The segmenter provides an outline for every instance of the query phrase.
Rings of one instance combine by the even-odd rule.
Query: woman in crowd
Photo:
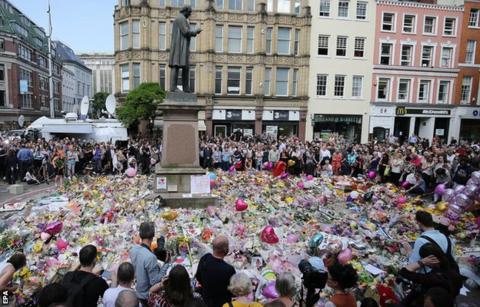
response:
[[[10,257],[8,261],[0,265],[0,292],[7,291],[12,292],[16,290],[16,286],[11,285],[14,273],[18,271],[23,268],[26,264],[26,258],[24,254],[20,253],[17,253]]]
[[[357,284],[358,277],[357,273],[353,267],[349,264],[345,265],[341,265],[340,263],[335,263],[328,267],[328,276],[327,285],[335,291],[334,295],[330,299],[330,301],[324,307],[357,307],[355,296],[348,290]]]
[[[278,301],[282,302],[286,307],[290,307],[297,306],[295,301],[296,289],[295,279],[292,273],[286,272],[288,273],[283,273],[278,276],[275,283],[275,287],[279,295]]]
[[[252,297],[253,286],[251,281],[249,277],[244,273],[237,273],[231,277],[230,282],[228,289],[232,294],[234,298],[231,303],[225,303],[222,307],[262,307],[261,303],[254,302],[251,297]]]
[[[63,185],[63,181],[65,164],[65,155],[63,150],[61,146],[59,145],[58,144],[53,155],[52,160],[52,164],[55,170],[55,175],[56,173],[55,180],[55,185],[57,186],[61,186]]]

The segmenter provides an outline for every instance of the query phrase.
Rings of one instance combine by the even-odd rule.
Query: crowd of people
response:
[[[301,261],[298,267],[303,274],[300,286],[291,272],[277,272],[272,298],[265,294],[264,288],[261,301],[258,295],[259,281],[244,271],[238,271],[224,259],[230,254],[228,236],[218,235],[212,241],[211,251],[202,256],[192,279],[186,268],[174,261],[177,251],[167,250],[164,237],[160,235],[156,236],[154,223],[144,222],[139,225],[139,240],[134,242],[129,252],[129,262],[123,262],[110,272],[97,267],[98,250],[94,245],[86,245],[78,252],[79,265],[76,269],[65,274],[61,280],[47,285],[36,292],[30,306],[50,307],[55,306],[92,307],[101,303],[106,307],[134,307],[138,306],[161,307],[248,307],[267,307],[320,306],[357,307],[357,300],[361,306],[379,306],[373,298],[364,296],[356,290],[359,277],[353,266],[345,262],[333,251],[322,254],[317,250],[310,251],[310,257]],[[416,240],[408,262],[398,273],[397,282],[411,287],[405,287],[401,299],[392,298],[388,306],[412,306],[447,307],[454,306],[455,297],[459,294],[463,281],[454,257],[455,248],[449,236],[434,228],[434,223],[431,215],[425,211],[417,211],[416,220],[422,232]],[[14,291],[16,286],[11,283],[14,273],[26,265],[26,256],[18,252],[0,267],[0,289],[2,293]],[[328,287],[331,293],[327,301],[322,301],[322,305],[316,305],[320,299],[320,291]]]
[[[0,138],[0,172],[0,176],[7,184],[14,184],[20,181],[32,184],[49,183],[53,179],[56,185],[62,185],[64,178],[68,179],[80,175],[103,175],[127,173],[129,175],[144,174],[148,175],[160,159],[161,153],[161,144],[142,140],[132,140],[122,144],[113,144],[109,142],[93,143],[83,140],[78,140],[74,138],[68,138],[46,141],[42,139],[32,141],[16,138],[11,140]],[[126,171],[130,169],[134,172]]]

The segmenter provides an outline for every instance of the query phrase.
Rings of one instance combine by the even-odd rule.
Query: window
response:
[[[140,48],[140,21],[138,20],[134,21],[132,21],[132,36],[133,48],[137,49]]]
[[[219,9],[223,9],[224,7],[224,0],[216,0],[215,3],[217,8]]]
[[[252,84],[253,76],[253,67],[247,67],[246,70],[246,79],[245,94],[248,95],[252,95],[253,93],[253,88]]]
[[[27,108],[31,109],[32,107],[32,95],[30,94],[23,94],[21,95],[22,99],[22,108]]]
[[[293,71],[292,86],[291,95],[296,97],[298,94],[298,75],[299,71],[298,69],[294,69]]]
[[[436,17],[427,16],[425,17],[424,26],[424,30],[423,32],[427,34],[435,34],[436,30]]]
[[[221,94],[222,92],[222,67],[220,66],[216,66],[215,75],[215,94]]]
[[[433,56],[433,46],[423,46],[422,51],[422,56],[421,63],[422,67],[431,67],[433,64],[432,58]]]
[[[166,65],[164,64],[160,64],[159,69],[159,84],[161,88],[161,89],[165,90],[166,88]]]
[[[18,47],[18,55],[23,59],[28,61],[32,61],[32,57],[33,53],[31,49],[28,48],[23,45],[19,44]]]
[[[264,86],[264,95],[266,96],[270,96],[271,92],[271,68],[265,68]]]
[[[401,66],[412,66],[412,59],[414,45],[402,45],[401,56]]]
[[[328,55],[328,44],[329,36],[323,35],[319,35],[318,40],[318,55]]]
[[[319,13],[321,17],[326,17],[330,16],[330,0],[320,0],[320,13]]]
[[[443,67],[450,68],[452,65],[453,52],[453,48],[451,47],[444,47],[442,48],[441,67]]]
[[[5,68],[4,64],[0,64],[0,81],[5,81]]]
[[[465,76],[462,81],[461,92],[461,103],[466,104],[470,103],[471,92],[472,82],[472,77],[470,76]]]
[[[339,56],[346,56],[346,51],[347,37],[343,36],[338,36],[337,38],[337,42],[336,55]]]
[[[325,75],[317,74],[317,96],[326,96],[327,82],[327,75]]]
[[[383,13],[382,24],[382,30],[385,31],[394,31],[394,24],[395,14],[393,13]]]
[[[165,1],[167,0],[159,0],[159,6],[161,7],[165,7]]]
[[[240,94],[240,82],[241,68],[239,67],[228,67],[227,84],[227,93],[230,94],[236,95]]]
[[[397,100],[400,102],[405,102],[409,100],[410,88],[411,80],[409,79],[400,79],[399,82],[398,89],[398,93]]]
[[[247,5],[247,10],[250,12],[254,12],[255,10],[255,0],[248,0]]]
[[[195,52],[196,50],[196,36],[192,36],[190,39],[190,50],[191,52]],[[192,28],[196,28],[196,23],[190,23],[190,27]]]
[[[447,81],[441,80],[439,84],[438,95],[438,102],[441,103],[448,103],[450,86],[450,81]]]
[[[216,26],[215,35],[215,51],[218,52],[223,52],[223,25],[218,25]]]
[[[300,16],[301,14],[301,5],[300,0],[295,0],[294,7],[294,12],[296,16]]]
[[[390,83],[390,79],[386,78],[379,78],[377,89],[377,96],[378,100],[388,100],[389,95]]]
[[[469,26],[472,27],[480,27],[480,10],[478,9],[471,9],[469,17]]]
[[[474,62],[474,55],[476,47],[476,41],[472,40],[468,40],[467,43],[466,53],[465,58],[465,63],[469,64],[473,64]]]
[[[339,97],[343,97],[344,95],[345,77],[344,75],[335,75],[334,92],[334,96]]]
[[[130,6],[130,0],[121,0],[121,5],[124,6]]]
[[[365,39],[365,38],[356,37],[355,40],[354,53],[354,57],[364,57]]]
[[[278,30],[277,52],[279,54],[290,54],[290,34],[291,28],[279,27]]]
[[[431,81],[429,80],[420,80],[418,96],[418,102],[423,102],[428,103],[429,99],[430,87]]]
[[[300,30],[298,29],[295,30],[294,45],[294,55],[299,55],[299,46],[300,34]]]
[[[241,47],[242,27],[238,26],[229,26],[228,29],[228,52],[231,53],[240,53],[241,51]]]
[[[366,19],[367,9],[367,2],[362,1],[358,1],[357,3],[356,10],[356,18],[361,20],[365,20]]]
[[[392,44],[388,43],[382,43],[381,46],[381,51],[380,64],[383,65],[389,65],[391,64],[392,52]]]
[[[282,13],[290,13],[291,9],[291,7],[290,0],[277,0],[277,12]]]
[[[171,6],[174,7],[182,7],[184,4],[184,0],[171,0]]]
[[[352,97],[362,97],[362,96],[363,76],[353,76],[352,83]]]
[[[340,0],[338,6],[338,17],[342,17],[346,18],[348,17],[348,13],[349,1],[341,0]]]
[[[273,12],[273,0],[268,0],[267,3],[267,12]]]
[[[229,10],[242,10],[242,0],[228,0],[229,4]]]
[[[414,15],[404,15],[403,26],[403,32],[408,33],[414,33],[416,32],[415,27],[416,29],[416,16]]]
[[[266,33],[266,52],[267,54],[271,54],[272,52],[272,33],[273,29],[270,27],[268,27]]]
[[[447,18],[449,17],[445,18],[444,31],[444,35],[452,36],[455,35],[456,29],[456,19],[454,18]]]
[[[193,65],[190,67],[189,74],[189,88],[192,93],[196,92],[195,91],[195,81],[196,67],[197,66]]]
[[[138,63],[134,63],[133,66],[133,87],[136,88],[140,85],[141,81],[141,71],[140,64]]]
[[[288,79],[289,69],[287,68],[277,68],[276,71],[276,96],[287,96],[288,94]]]
[[[162,50],[166,50],[166,25],[164,22],[160,22],[159,25],[159,49]]]
[[[5,43],[4,39],[0,39],[0,51],[4,51],[5,49]]]
[[[4,90],[0,90],[0,105],[1,107],[5,106],[5,92]]]
[[[250,54],[254,53],[254,27],[252,26],[248,26],[247,29],[247,53],[251,53]]]
[[[128,64],[123,64],[125,65],[120,65],[121,75],[122,82],[121,89],[122,92],[128,92],[130,88],[129,81],[129,69]]]

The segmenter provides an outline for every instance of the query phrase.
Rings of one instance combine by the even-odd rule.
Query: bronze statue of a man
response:
[[[189,66],[190,44],[191,37],[194,37],[202,31],[200,28],[192,28],[188,21],[193,9],[189,6],[184,6],[174,21],[172,29],[172,37],[170,49],[169,66],[171,68],[170,91],[178,91],[177,85],[179,70],[182,69],[182,86],[184,92],[190,92],[189,83]]]

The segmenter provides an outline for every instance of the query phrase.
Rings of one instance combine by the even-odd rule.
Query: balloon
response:
[[[470,178],[467,182],[466,186],[477,186],[477,185],[474,181],[474,180]]]
[[[360,194],[356,191],[352,191],[350,194],[350,196],[352,199],[353,200],[357,199],[359,195]]]
[[[216,180],[217,179],[217,175],[215,173],[211,172],[209,172],[208,175],[211,180]]]
[[[399,198],[398,196],[397,203],[400,204],[405,204],[407,201],[407,197],[405,196],[400,196]]]
[[[265,162],[263,165],[263,167],[265,170],[269,170],[268,169],[269,162]]]
[[[322,233],[317,233],[309,240],[308,245],[309,248],[314,249],[321,245],[324,239],[324,237]]]
[[[236,211],[240,212],[245,211],[248,207],[248,205],[243,199],[239,198],[238,200],[237,198],[235,205]]]
[[[457,205],[455,204],[451,204],[449,207],[448,211],[452,211],[456,213],[456,214],[460,214],[463,213],[463,209]]]
[[[288,173],[284,172],[280,175],[281,180],[282,179],[286,179],[288,177]]]
[[[446,188],[445,184],[438,184],[435,189],[435,194],[439,195],[437,196],[442,196],[444,193],[446,189]]]
[[[466,186],[466,187],[463,192],[463,194],[467,195],[468,197],[472,197],[476,192],[478,187],[474,186],[469,185],[471,186]]]
[[[348,248],[344,250],[337,256],[337,260],[338,260],[340,264],[345,265],[353,258],[352,250],[349,248]]]
[[[454,191],[457,196],[459,194],[462,193],[465,188],[465,186],[461,185],[457,185],[459,186],[455,187]]]
[[[177,211],[169,210],[170,211],[165,211],[161,216],[162,218],[168,221],[172,221],[176,219],[178,217],[179,213]]]
[[[272,175],[275,177],[277,177],[281,175],[281,174],[285,172],[286,168],[286,163],[282,161],[278,161],[275,165]]]
[[[297,243],[299,240],[299,235],[297,234],[289,234],[287,237],[287,243],[293,244],[291,243]]]
[[[441,202],[436,205],[437,210],[441,211],[445,211],[447,208],[447,206],[445,202]]]
[[[457,220],[459,219],[459,215],[454,211],[449,208],[449,210],[447,212],[446,216],[449,218],[453,220]]]
[[[471,179],[475,184],[480,185],[480,171],[476,171],[471,174]]]
[[[446,189],[443,194],[442,199],[443,201],[450,202],[452,201],[455,193],[453,189]]]
[[[57,239],[56,244],[57,249],[62,252],[65,251],[65,250],[68,246],[68,242],[61,239]]]
[[[238,171],[239,170],[242,168],[242,163],[243,162],[239,161],[235,163],[235,167]]]
[[[231,173],[235,171],[235,166],[232,165],[229,169],[230,174]]]
[[[275,281],[271,281],[263,288],[262,293],[263,296],[269,299],[275,299],[279,297],[279,295],[275,287]]]
[[[216,184],[216,181],[212,179],[210,181],[210,185],[211,189],[215,188]]]
[[[288,165],[289,167],[293,167],[296,163],[294,160],[288,160]]]
[[[49,233],[43,232],[40,234],[40,239],[41,237],[42,241],[46,241],[51,238],[51,235]]]
[[[408,181],[404,181],[402,184],[402,186],[404,189],[408,189],[410,187],[410,183]]]
[[[136,176],[137,174],[137,170],[134,168],[130,167],[126,170],[125,174],[128,175],[126,176],[131,178]]]
[[[273,167],[273,162],[269,161],[271,162],[268,162],[268,169],[272,169]]]
[[[55,222],[53,222],[48,224],[45,230],[45,232],[53,236],[57,234],[61,231],[63,227],[63,223],[59,221]]]
[[[368,174],[368,178],[371,179],[375,179],[377,175],[375,171],[371,170],[373,171],[369,171]]]
[[[271,244],[275,244],[279,242],[279,240],[276,234],[275,233],[274,228],[271,226],[266,226],[262,231],[260,237],[261,240],[266,243]]]
[[[472,199],[468,196],[462,193],[462,194],[456,196],[455,201],[456,204],[460,207],[465,209],[466,208],[471,205],[472,201]]]
[[[312,181],[314,178],[312,175],[308,175],[307,178],[308,181]]]
[[[297,187],[300,189],[304,189],[305,187],[303,182],[302,181],[298,181],[300,182],[297,182]]]

